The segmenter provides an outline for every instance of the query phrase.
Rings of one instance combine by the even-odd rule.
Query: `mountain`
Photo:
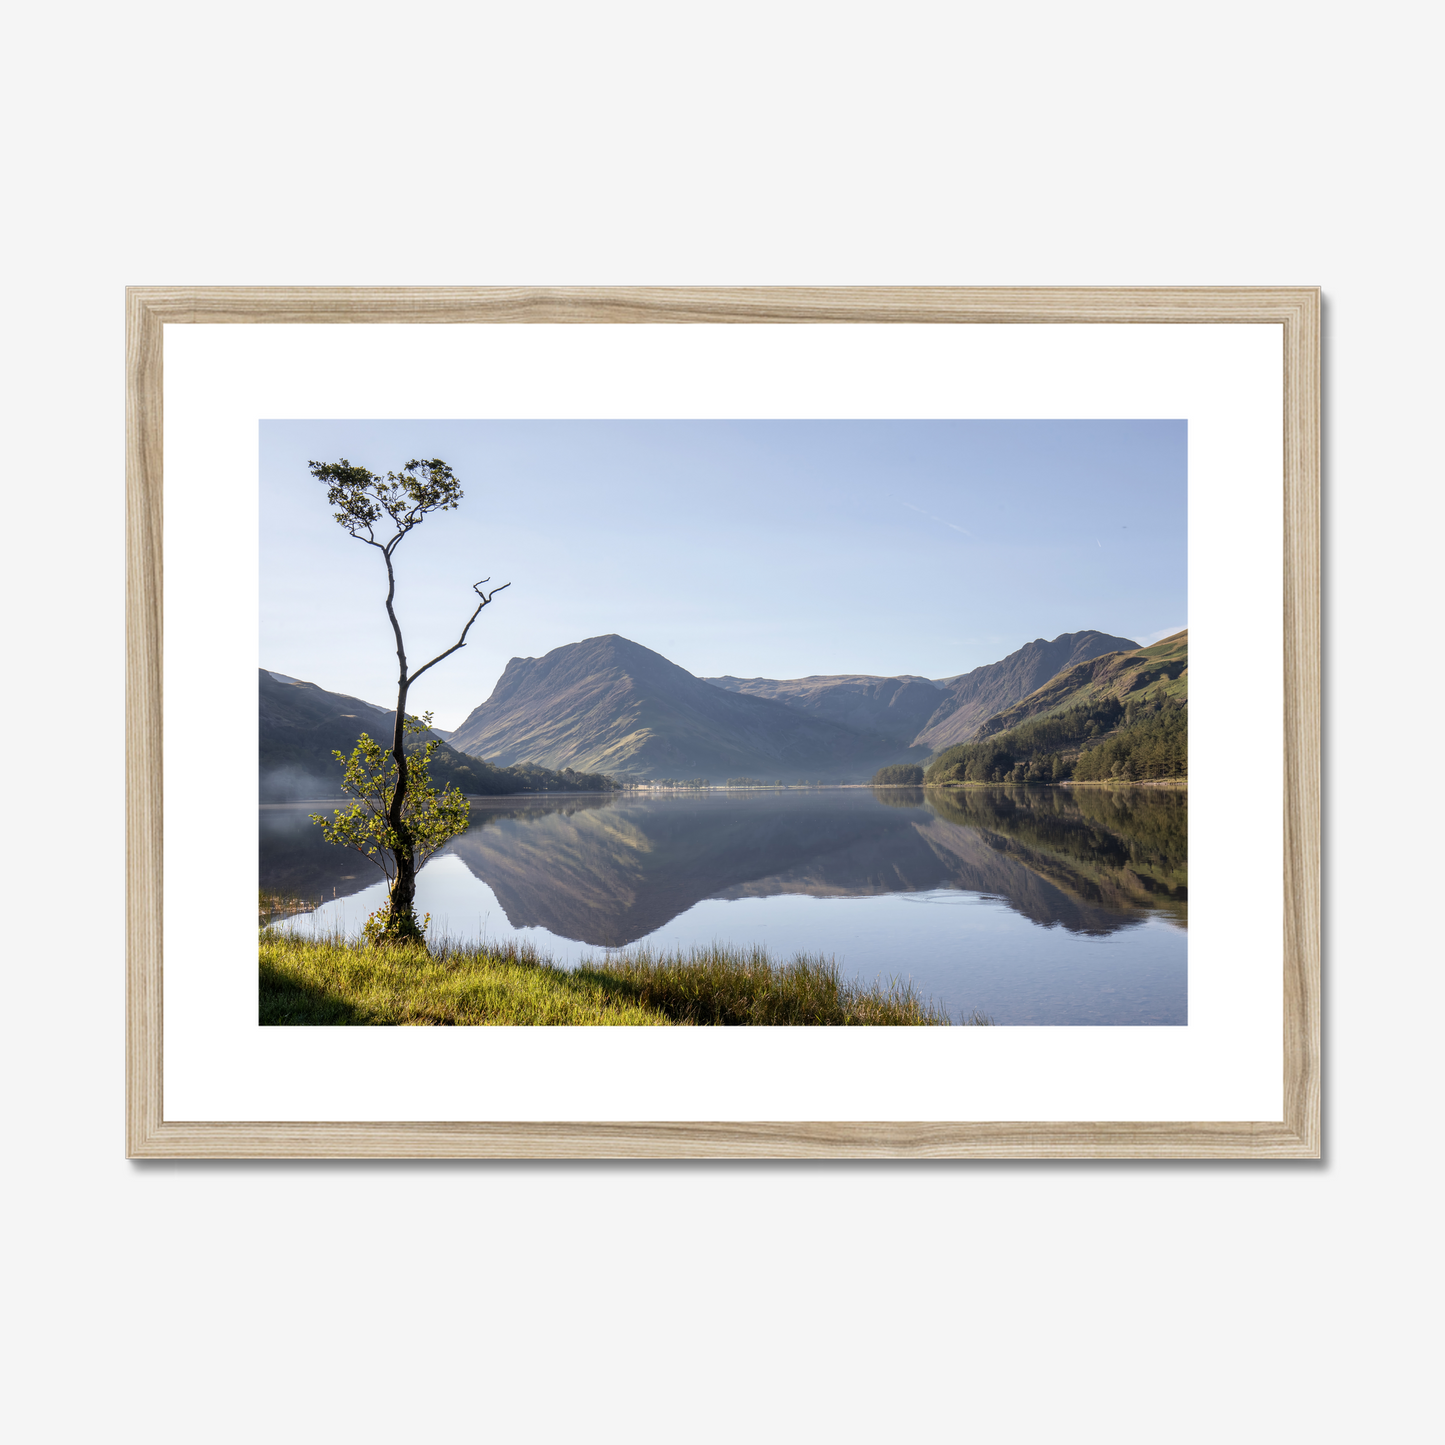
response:
[[[349,755],[362,732],[389,746],[394,724],[395,711],[264,669],[259,669],[259,749],[261,802],[340,797],[341,768],[332,755],[335,750]],[[469,795],[493,795],[523,791],[589,789],[609,786],[605,779],[562,777],[536,769],[497,769],[442,742],[433,755],[430,772],[438,787],[455,785]],[[435,733],[408,739],[408,752],[423,745]]]
[[[701,679],[715,687],[781,702],[793,709],[852,729],[885,737],[902,747],[909,747],[940,705],[940,685],[916,676],[817,675],[791,680],[721,676]]]
[[[795,780],[864,780],[881,764],[906,759],[908,751],[892,737],[873,731],[860,732],[771,699],[710,684],[636,642],[611,634],[560,647],[539,658],[512,658],[488,700],[473,711],[451,737],[454,747],[501,765],[529,760],[553,769],[568,766],[636,780],[664,777],[703,777],[716,782],[740,775]]]
[[[946,694],[913,742],[934,752],[975,738],[985,722],[1063,671],[1104,654],[1138,649],[1137,642],[1091,630],[1060,635],[1050,642],[1039,638],[999,661],[943,681]]]
[[[1107,697],[1127,701],[1130,694],[1140,694],[1162,681],[1162,693],[1172,699],[1188,699],[1188,628],[1149,646],[1104,654],[1065,668],[1029,694],[985,720],[976,731],[979,741],[1017,726],[1030,718]]]
[[[721,782],[732,776],[839,781],[867,779],[881,765],[916,761],[977,735],[982,724],[1066,669],[1105,654],[1137,648],[1130,639],[1089,631],[1036,640],[1002,660],[938,683],[918,676],[819,675],[787,680],[731,676],[698,678],[658,654],[614,634],[554,649],[542,658],[513,658],[491,695],[448,740],[460,751],[504,765],[527,760],[551,768],[570,766],[636,780],[690,776]]]

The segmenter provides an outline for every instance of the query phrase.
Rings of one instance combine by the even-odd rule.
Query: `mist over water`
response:
[[[1187,1020],[1187,793],[1152,789],[993,788],[944,793],[905,789],[837,789],[489,799],[473,807],[471,828],[421,870],[417,912],[432,914],[431,932],[460,939],[527,940],[562,964],[637,944],[670,949],[715,943],[764,944],[780,959],[802,952],[834,956],[849,977],[907,978],[958,1015],[978,1008],[1000,1024],[1185,1024]],[[310,900],[313,910],[278,922],[287,929],[354,932],[385,899],[385,882],[373,863],[326,844],[307,815],[316,805],[260,809],[262,891]]]

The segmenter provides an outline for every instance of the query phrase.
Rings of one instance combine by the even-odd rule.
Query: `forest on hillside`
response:
[[[1134,780],[1188,777],[1187,702],[1163,696],[1122,702],[1113,696],[1086,701],[1028,721],[1012,729],[946,750],[931,761],[923,780],[928,786],[965,782],[996,783]]]

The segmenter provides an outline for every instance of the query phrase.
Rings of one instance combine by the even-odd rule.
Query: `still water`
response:
[[[715,943],[763,944],[779,959],[801,952],[834,956],[845,975],[865,980],[906,978],[957,1016],[979,1009],[1000,1025],[1184,1025],[1187,1021],[1187,792],[1144,788],[1090,789],[999,787],[940,794],[902,788],[509,797],[475,803],[470,829],[429,862],[418,878],[417,913],[431,913],[431,933],[455,939],[525,940],[564,964],[637,944],[668,949]],[[385,899],[385,882],[374,864],[326,843],[307,813],[330,810],[313,804],[260,809],[261,890],[308,900],[314,907],[277,924],[292,930],[353,933]]]

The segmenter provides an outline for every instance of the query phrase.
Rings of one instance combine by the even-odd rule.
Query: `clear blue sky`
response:
[[[380,555],[339,528],[306,462],[345,459],[383,473],[417,456],[450,462],[466,494],[458,511],[432,516],[398,548],[398,606],[413,667],[452,644],[474,603],[470,584],[485,576],[512,585],[478,618],[465,648],[425,675],[410,702],[450,728],[487,697],[508,660],[613,631],[655,650],[696,674],[785,677],[847,672],[949,676],[998,659],[1032,639],[1091,627],[1144,641],[1186,625],[1186,422],[1179,421],[264,421],[260,427],[261,665],[384,705],[395,699],[395,652],[382,604],[386,582]]]

